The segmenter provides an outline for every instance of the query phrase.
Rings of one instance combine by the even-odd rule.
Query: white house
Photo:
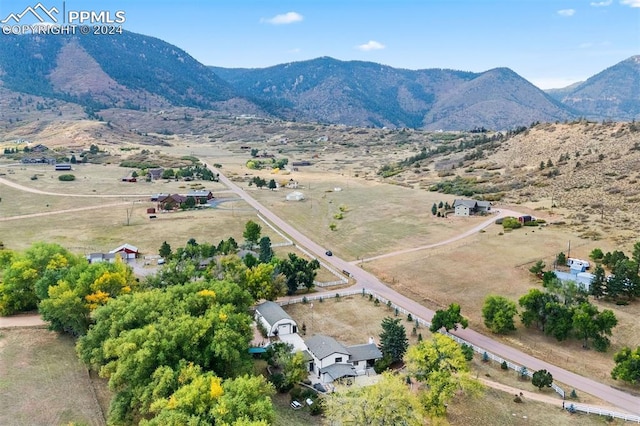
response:
[[[455,216],[469,216],[473,214],[480,213],[486,213],[490,212],[491,208],[491,203],[487,201],[468,200],[462,199],[455,199],[453,205],[455,212]]]
[[[352,377],[357,375],[354,367],[348,362],[350,355],[346,347],[341,344],[331,337],[323,335],[316,335],[305,341],[308,351],[312,358],[309,364],[309,371],[312,372],[325,383],[329,383],[337,379],[348,376]]]
[[[365,374],[368,368],[373,368],[376,360],[383,358],[383,355],[378,347],[370,339],[370,343],[366,344],[356,345],[346,347],[350,354],[349,360],[355,369],[357,374],[361,375]]]
[[[304,200],[304,195],[302,192],[298,191],[294,191],[286,195],[286,197],[285,197],[287,201],[299,201]]]
[[[365,344],[357,345],[346,347],[331,337],[323,335],[315,335],[305,342],[310,358],[308,370],[318,376],[323,383],[329,383],[343,377],[352,377],[365,374],[367,369],[373,367],[375,361],[382,358],[382,354],[378,347],[372,342]]]
[[[261,324],[267,331],[267,336],[270,337],[279,336],[297,333],[297,323],[276,303],[271,301],[267,301],[256,306],[255,313],[255,319],[256,323]]]

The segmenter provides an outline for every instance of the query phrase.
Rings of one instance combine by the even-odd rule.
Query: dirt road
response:
[[[424,320],[431,321],[434,312],[388,287],[373,275],[346,261],[336,256],[326,256],[324,248],[301,233],[254,199],[241,188],[230,180],[211,165],[207,164],[215,173],[219,173],[220,182],[224,183],[228,187],[263,216],[288,235],[299,245],[303,247],[324,262],[332,265],[338,270],[348,271],[357,283],[353,288],[358,289],[365,288],[374,292],[401,307],[413,313]],[[531,371],[545,369],[551,373],[556,380],[576,389],[595,396],[629,413],[640,414],[640,398],[631,395],[606,385],[563,369],[533,357],[509,346],[503,344],[470,329],[456,330],[455,335],[475,345],[520,365],[524,365]],[[497,215],[466,232],[442,242],[436,243],[432,246],[446,244],[468,236],[491,224],[496,218],[509,215],[518,216],[517,212],[502,210]]]
[[[48,324],[42,320],[39,314],[21,314],[5,317],[0,317],[0,329],[4,328],[23,327],[28,327],[45,326]]]

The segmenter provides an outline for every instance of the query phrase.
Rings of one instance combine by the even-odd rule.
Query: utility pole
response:
[[[133,210],[133,206],[134,204],[132,201],[132,205],[131,208],[127,208],[126,211],[126,226],[129,226],[130,224],[130,219],[132,215]]]

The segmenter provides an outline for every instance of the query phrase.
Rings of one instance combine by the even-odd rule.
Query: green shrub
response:
[[[391,358],[388,356],[384,356],[384,357],[376,361],[374,365],[374,371],[378,374],[380,374],[385,371],[390,367],[391,363]]]
[[[521,227],[522,225],[518,220],[517,218],[513,217],[505,217],[502,223],[504,231],[505,230],[513,229],[517,229]]]
[[[58,178],[61,181],[74,181],[75,179],[75,175],[71,174],[61,174],[63,175],[59,175]]]
[[[503,361],[501,364],[501,369],[506,370],[508,370],[508,365],[506,361]]]
[[[290,398],[291,396],[291,401],[300,399],[302,393],[302,389],[298,386],[294,386],[289,392]]]

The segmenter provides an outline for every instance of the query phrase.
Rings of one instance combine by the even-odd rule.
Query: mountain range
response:
[[[5,35],[0,38],[0,85],[11,91],[74,102],[94,111],[111,108],[151,111],[174,106],[226,112],[257,114],[290,120],[359,126],[420,128],[428,130],[510,129],[537,122],[558,122],[582,117],[594,120],[628,121],[640,119],[640,56],[635,56],[611,67],[577,85],[544,92],[508,68],[497,68],[478,73],[444,69],[407,70],[363,61],[341,61],[327,57],[257,69],[234,69],[204,66],[181,49],[159,39],[129,32],[116,36],[27,36]]]

